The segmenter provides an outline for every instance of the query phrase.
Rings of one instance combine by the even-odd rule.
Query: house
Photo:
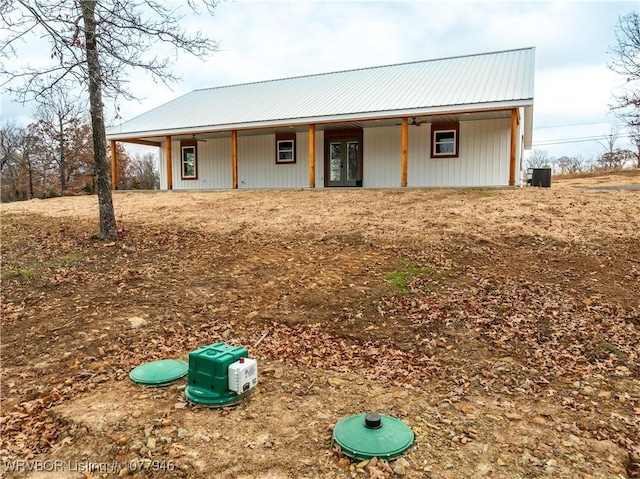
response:
[[[522,151],[531,148],[535,48],[512,50],[360,69],[196,90],[110,129],[106,134],[114,153],[116,142],[127,142],[159,147],[161,189],[365,187],[446,187],[503,186],[520,184]],[[112,185],[117,185],[115,155],[112,159]]]

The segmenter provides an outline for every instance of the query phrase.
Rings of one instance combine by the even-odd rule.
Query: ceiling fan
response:
[[[204,142],[208,141],[206,139],[202,139],[196,138],[196,136],[194,133],[192,136],[193,141],[200,142]]]
[[[410,126],[419,126],[423,124],[428,122],[418,120],[418,119],[414,117],[414,118],[411,119],[408,124]],[[396,123],[396,126],[399,126],[403,123]]]

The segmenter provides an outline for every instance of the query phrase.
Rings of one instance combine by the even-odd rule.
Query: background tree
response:
[[[53,159],[57,165],[60,183],[60,195],[64,197],[68,182],[79,166],[77,159],[73,157],[69,142],[72,141],[71,129],[79,127],[82,122],[80,118],[81,114],[79,99],[73,97],[69,91],[57,86],[50,89],[50,95],[38,97],[39,107],[37,113],[38,124],[44,139],[48,139]]]
[[[526,160],[526,164],[527,168],[532,168],[551,167],[554,159],[550,156],[547,150],[534,149],[529,155]]]
[[[147,190],[159,189],[160,185],[160,177],[158,168],[157,159],[152,153],[147,153],[142,156],[136,154],[132,160],[133,171],[134,175],[131,188]]]
[[[628,127],[629,135],[631,141],[635,146],[637,150],[636,155],[636,160],[635,167],[640,169],[640,124],[638,125],[633,125]]]
[[[598,140],[598,143],[605,149],[605,153],[601,155],[601,157],[597,159],[597,165],[598,169],[620,169],[625,168],[626,165],[635,165],[637,161],[636,154],[627,149],[616,148],[616,144],[619,136],[619,128],[614,126],[611,129],[609,133],[605,135],[603,140]]]
[[[2,201],[15,200],[18,189],[19,174],[18,172],[19,160],[23,143],[23,138],[25,133],[24,129],[14,123],[10,123],[3,126],[0,132],[0,166],[2,194]]]
[[[9,123],[0,129],[0,150],[2,181],[2,201],[26,200],[33,198],[41,198],[61,195],[60,184],[61,180],[60,175],[58,148],[59,133],[41,120],[24,127]],[[90,192],[86,187],[87,183],[91,184],[93,180],[93,154],[91,130],[90,125],[82,119],[72,119],[64,130],[64,148],[67,164],[65,177],[66,191],[76,193],[84,190]]]
[[[604,153],[598,160],[598,166],[600,169],[609,170],[620,169],[624,168],[628,165],[634,165],[637,160],[637,155],[633,152],[627,149],[616,149],[615,151]]]
[[[37,124],[31,123],[26,129],[21,150],[21,161],[20,165],[21,171],[26,171],[29,181],[29,188],[30,194],[28,198],[23,197],[18,199],[42,198],[49,196],[55,195],[56,187],[56,182],[53,178],[55,174],[54,162],[54,158],[52,153],[45,143],[43,138],[37,128]]]
[[[575,174],[580,172],[584,170],[586,166],[586,163],[584,159],[580,154],[576,156],[563,156],[558,158],[555,163],[560,174]]]
[[[615,31],[615,43],[611,48],[613,59],[609,64],[609,68],[622,76],[623,82],[620,93],[615,95],[617,104],[612,107],[616,114],[628,127],[632,136],[637,133],[637,129],[640,125],[640,14],[635,11],[619,18]],[[640,169],[640,155],[637,156],[636,165]],[[640,139],[636,136],[639,140],[634,140],[639,147],[640,154]]]
[[[41,139],[32,124],[25,128],[12,124],[4,126],[0,133],[0,155],[2,159],[2,201],[26,200],[38,197],[44,197],[49,186],[48,177],[50,173],[50,157],[42,144]]]
[[[3,126],[0,132],[0,172],[4,173],[6,168],[10,167],[13,162],[14,164],[21,141],[21,134],[22,128],[18,126],[15,122],[10,122]]]
[[[38,143],[38,137],[34,135],[31,128],[23,128],[13,124],[3,127],[0,136],[0,155],[2,159],[2,198],[9,201],[30,199],[43,196],[45,187],[44,183],[47,158],[42,156],[42,151]]]
[[[95,192],[95,168],[93,147],[91,125],[83,118],[77,118],[72,121],[67,129],[66,135],[67,155],[67,169],[66,184],[69,189],[75,192],[83,190],[91,193]],[[93,189],[87,190],[87,184],[93,185]]]
[[[124,190],[128,188],[129,177],[131,176],[131,160],[127,152],[127,151],[122,143],[116,143],[116,156],[118,185],[118,189]]]
[[[609,133],[605,134],[602,140],[597,140],[598,143],[605,149],[605,153],[609,153],[611,154],[615,151],[615,147],[619,137],[619,127],[613,125],[610,129]]]
[[[174,58],[157,56],[158,49],[152,47],[159,42],[172,47],[169,52],[186,51],[202,59],[217,50],[217,43],[197,32],[193,36],[183,27],[180,3],[158,2],[151,0],[96,1],[92,0],[41,0],[35,3],[22,0],[4,0],[0,5],[0,55],[15,57],[0,69],[10,79],[4,85],[24,102],[37,97],[49,95],[53,87],[65,82],[73,82],[84,87],[89,99],[100,224],[100,239],[115,239],[117,231],[111,192],[109,163],[107,156],[103,95],[116,100],[120,97],[133,98],[133,94],[126,88],[130,68],[141,68],[149,72],[154,80],[165,83],[174,81],[178,78],[171,70]],[[18,53],[19,46],[43,35],[50,41],[50,62],[43,66],[35,67],[20,65]],[[216,0],[203,0],[203,4],[211,15],[216,5]],[[195,4],[190,0],[186,4],[195,11]]]

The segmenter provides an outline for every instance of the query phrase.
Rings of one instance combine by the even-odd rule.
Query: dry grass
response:
[[[575,174],[559,175],[553,176],[552,182],[557,183],[561,186],[577,187],[590,186],[629,185],[636,185],[640,184],[640,169],[629,169],[627,170],[616,170],[604,172],[600,171],[584,172]]]
[[[640,229],[638,192],[587,190],[579,187],[585,181],[594,186],[594,178],[557,180],[551,189],[529,188],[510,190],[479,190],[475,189],[433,190],[414,189],[362,190],[275,190],[147,193],[119,192],[114,195],[114,203],[119,226],[126,230],[128,224],[162,223],[202,230],[229,231],[286,231],[297,234],[350,233],[356,228],[368,238],[387,241],[416,238],[437,240],[444,233],[476,234],[479,240],[501,241],[505,236],[540,235],[562,242],[597,244],[604,237],[637,239]],[[26,213],[73,219],[97,218],[97,197],[80,196],[39,200],[2,205],[2,214]],[[596,184],[635,183],[640,182],[640,169],[636,175],[608,175],[596,178]]]
[[[582,186],[638,183],[640,171],[634,176],[554,179],[551,189],[363,189],[116,193],[113,200],[123,239],[116,245],[97,242],[97,198],[69,197],[2,205],[2,406],[0,457],[124,464],[142,458],[174,461],[178,471],[136,471],[135,478],[367,477],[330,453],[330,426],[346,415],[373,410],[403,418],[416,432],[416,444],[404,457],[406,478],[513,477],[640,477],[640,381],[638,313],[640,303],[640,191],[590,190]],[[196,347],[220,341],[247,346],[260,363],[260,385],[251,398],[234,409],[210,410],[186,404],[180,387],[149,389],[130,383],[128,373],[135,365],[154,359],[185,356]],[[146,321],[143,329],[132,329],[133,319]]]

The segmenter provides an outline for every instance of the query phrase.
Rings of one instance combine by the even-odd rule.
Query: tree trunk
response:
[[[60,168],[61,196],[65,196],[66,184],[66,173],[65,162],[66,162],[64,146],[64,131],[62,115],[58,114],[59,126],[59,132],[60,136],[59,138],[60,160],[59,166]]]
[[[96,29],[95,18],[96,0],[81,0],[80,4],[84,26],[90,99],[90,114],[92,123],[94,152],[100,220],[100,239],[105,240],[115,240],[117,236],[117,230],[112,198],[110,175],[110,170],[107,160],[106,137],[101,90],[102,84],[99,58],[95,36]]]
[[[34,197],[33,175],[33,170],[32,165],[30,160],[28,159],[27,161],[28,171],[29,187],[30,199],[33,199]]]

